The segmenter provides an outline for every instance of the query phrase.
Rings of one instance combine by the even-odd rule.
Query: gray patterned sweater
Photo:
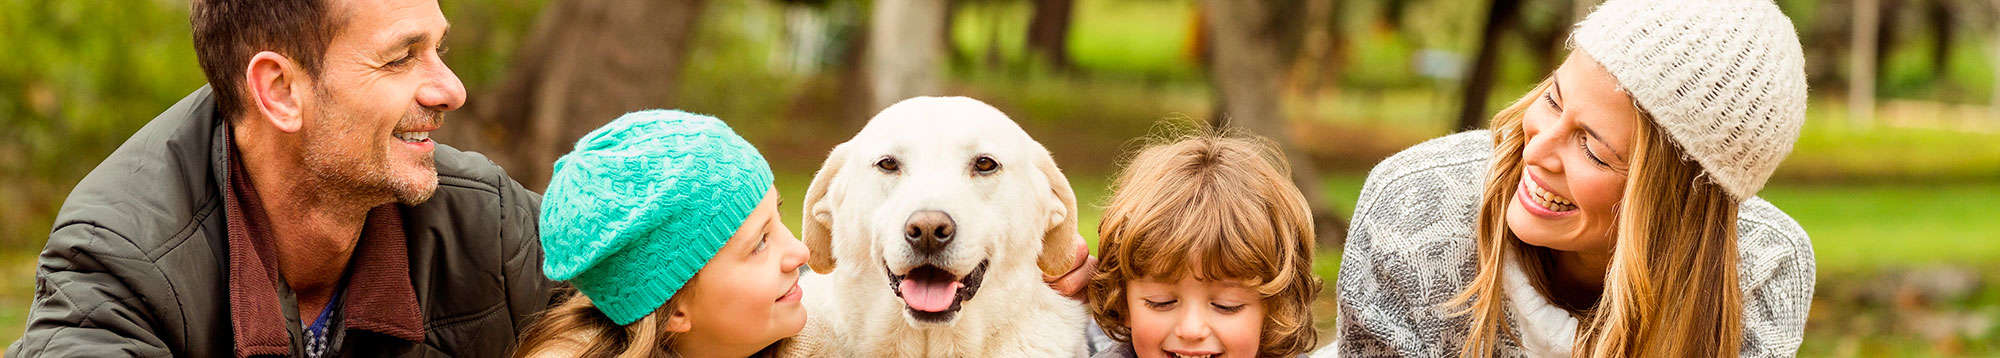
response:
[[[1381,162],[1371,171],[1357,200],[1337,280],[1338,302],[1338,355],[1352,357],[1402,356],[1419,357],[1457,356],[1470,322],[1437,308],[1465,287],[1476,273],[1473,227],[1493,146],[1489,132],[1482,130],[1446,136],[1411,147]],[[1800,346],[1815,279],[1815,266],[1808,236],[1795,221],[1765,200],[1753,197],[1741,204],[1739,216],[1739,283],[1743,299],[1743,340],[1740,354],[1747,357],[1792,356]],[[1529,355],[1518,340],[1503,336],[1501,346],[1506,356]],[[1510,321],[1523,316],[1509,311]]]

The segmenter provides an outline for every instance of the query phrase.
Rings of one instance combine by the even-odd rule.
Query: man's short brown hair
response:
[[[244,72],[251,57],[262,51],[272,51],[285,56],[302,66],[309,76],[319,76],[324,63],[324,54],[341,24],[335,17],[328,0],[196,0],[191,3],[190,21],[197,60],[212,88],[220,115],[232,119],[250,103],[243,81]]]

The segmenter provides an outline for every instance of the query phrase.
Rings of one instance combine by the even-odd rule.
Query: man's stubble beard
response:
[[[398,163],[394,163],[385,144],[395,145],[401,142],[387,142],[382,138],[364,138],[379,135],[366,130],[351,116],[340,113],[341,103],[329,94],[314,88],[319,106],[310,112],[315,116],[307,119],[298,158],[308,172],[297,189],[319,192],[317,196],[330,201],[370,201],[388,198],[405,205],[415,205],[427,201],[434,193],[437,186],[434,152],[418,158],[417,166],[426,174],[412,177],[397,175]],[[397,128],[422,121],[442,121],[443,113],[421,108],[406,111]]]

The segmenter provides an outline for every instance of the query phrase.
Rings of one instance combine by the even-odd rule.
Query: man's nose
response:
[[[417,102],[426,108],[443,112],[455,110],[463,106],[467,98],[466,91],[461,81],[449,67],[440,60],[435,61],[436,70],[433,75],[417,92]]]

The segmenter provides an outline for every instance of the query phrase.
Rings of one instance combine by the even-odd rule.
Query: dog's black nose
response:
[[[944,249],[945,245],[949,244],[955,232],[955,223],[949,215],[941,211],[933,210],[924,210],[913,213],[906,220],[905,233],[905,239],[916,253],[928,255],[936,253]]]

